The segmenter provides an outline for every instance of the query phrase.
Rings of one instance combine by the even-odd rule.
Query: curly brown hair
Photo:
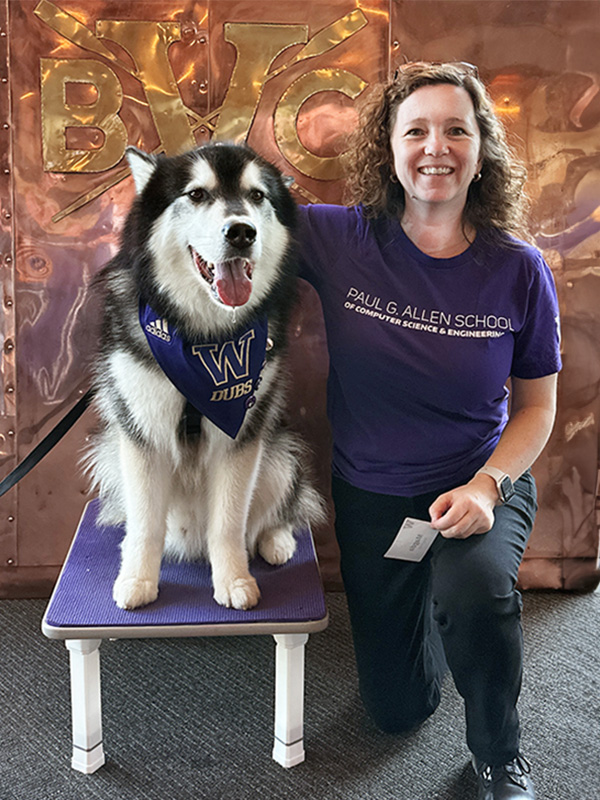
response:
[[[383,214],[402,215],[404,208],[404,190],[398,182],[392,181],[393,171],[390,138],[398,106],[413,92],[423,86],[446,83],[463,87],[471,97],[481,137],[481,180],[471,183],[463,214],[463,226],[471,226],[478,231],[494,229],[527,238],[525,226],[528,204],[523,188],[526,178],[526,167],[516,157],[508,145],[503,125],[495,115],[492,101],[474,68],[470,70],[452,63],[413,62],[402,66],[394,79],[374,86],[359,111],[359,124],[348,139],[348,147],[344,154],[347,174],[346,194],[345,199],[348,204],[362,204],[366,216],[373,217]]]

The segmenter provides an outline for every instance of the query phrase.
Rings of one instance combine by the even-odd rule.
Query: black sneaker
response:
[[[535,800],[535,796],[533,784],[529,775],[531,767],[528,761],[519,754],[515,759],[501,766],[492,766],[480,761],[473,755],[472,762],[477,778],[477,785],[478,791],[477,800]]]

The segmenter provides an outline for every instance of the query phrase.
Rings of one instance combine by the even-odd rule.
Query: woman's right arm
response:
[[[356,237],[357,209],[338,205],[311,204],[298,206],[298,227],[297,236],[299,277],[306,279],[318,292],[326,276],[331,276],[336,264],[354,244]]]

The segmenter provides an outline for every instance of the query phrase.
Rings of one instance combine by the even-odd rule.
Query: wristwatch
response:
[[[495,481],[497,489],[500,505],[505,503],[514,495],[514,488],[510,476],[497,468],[489,466],[485,466],[478,470],[476,474],[485,474],[489,476]]]

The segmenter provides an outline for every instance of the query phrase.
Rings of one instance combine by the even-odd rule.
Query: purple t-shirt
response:
[[[301,275],[315,287],[321,297],[329,349],[328,412],[333,434],[333,473],[359,488],[386,494],[411,496],[463,484],[485,463],[495,448],[507,420],[508,377],[531,379],[553,374],[560,369],[558,309],[553,278],[538,249],[499,233],[490,241],[480,235],[464,253],[449,259],[433,258],[421,252],[404,233],[397,219],[364,220],[359,208],[313,204],[300,208]]]

